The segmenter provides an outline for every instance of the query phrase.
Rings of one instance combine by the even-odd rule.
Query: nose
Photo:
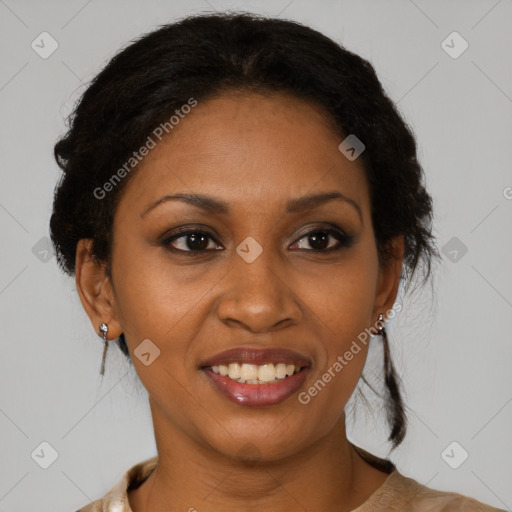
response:
[[[291,283],[286,282],[286,273],[280,266],[280,262],[272,255],[270,250],[264,250],[255,261],[248,263],[236,253],[233,254],[232,269],[223,281],[224,285],[223,293],[217,303],[217,314],[221,321],[231,327],[238,326],[254,333],[268,332],[298,323],[303,315],[298,300],[292,289]]]

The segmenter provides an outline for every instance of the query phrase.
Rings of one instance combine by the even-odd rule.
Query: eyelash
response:
[[[338,246],[327,248],[329,249],[297,249],[322,254],[338,251],[344,248],[349,248],[353,242],[353,237],[345,234],[344,232],[338,229],[323,227],[316,227],[303,235],[292,244],[293,245],[305,238],[307,238],[315,234],[323,233],[334,237],[338,242]],[[174,234],[170,237],[164,239],[161,243],[164,247],[173,252],[182,254],[188,256],[198,256],[199,254],[217,250],[219,249],[187,250],[177,249],[170,246],[171,242],[175,241],[193,234],[199,235],[203,235],[209,238],[213,241],[218,244],[214,237],[207,231],[196,229],[187,229]]]

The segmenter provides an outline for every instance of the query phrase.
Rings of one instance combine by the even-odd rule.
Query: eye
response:
[[[169,248],[169,249],[177,252],[188,253],[187,255],[192,255],[195,253],[213,250],[218,250],[219,246],[213,238],[211,234],[205,231],[195,230],[185,230],[187,231],[182,231],[171,236],[162,241],[162,245]],[[208,242],[210,239],[211,243]]]
[[[300,239],[293,244],[295,245],[299,244],[299,249],[311,250],[317,252],[329,252],[339,250],[342,248],[351,246],[353,242],[353,237],[347,235],[343,232],[337,229],[325,228],[320,227],[312,230],[307,233]],[[338,241],[338,244],[333,246],[329,246],[329,238],[331,237]],[[300,242],[307,239],[307,243]]]

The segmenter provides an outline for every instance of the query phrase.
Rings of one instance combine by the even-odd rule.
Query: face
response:
[[[112,265],[111,338],[124,332],[137,373],[149,394],[155,426],[184,433],[190,441],[230,457],[243,457],[244,446],[250,443],[262,458],[274,459],[294,454],[333,431],[344,419],[343,410],[358,381],[366,358],[367,344],[348,362],[344,356],[358,336],[395,302],[399,266],[380,267],[371,223],[369,190],[360,158],[350,162],[337,148],[343,139],[330,130],[324,113],[306,102],[280,94],[266,95],[226,95],[200,104],[144,158],[125,188],[115,215]],[[286,364],[304,368],[298,373],[269,384],[228,383],[218,362],[226,364],[233,362]],[[170,199],[159,201],[164,197],[178,194],[206,197],[208,201]],[[142,347],[151,354],[147,366],[136,355]],[[325,373],[330,374],[315,393],[307,392]],[[215,356],[233,348],[241,351],[216,362]],[[306,197],[332,193],[332,198],[306,201]],[[274,378],[269,365],[259,376]],[[341,370],[335,364],[341,356],[345,362]]]

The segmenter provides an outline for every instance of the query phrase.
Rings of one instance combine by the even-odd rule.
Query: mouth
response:
[[[237,348],[222,353],[202,363],[199,368],[221,394],[238,404],[252,407],[274,405],[282,402],[295,393],[305,380],[311,364],[308,359],[294,352],[283,349],[267,349]]]

